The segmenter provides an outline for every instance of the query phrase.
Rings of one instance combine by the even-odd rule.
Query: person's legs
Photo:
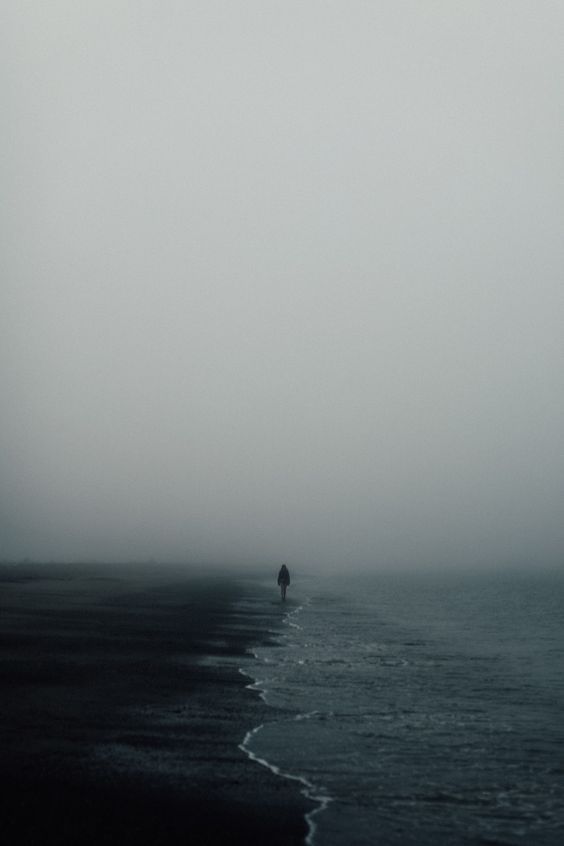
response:
[[[286,598],[286,592],[287,586],[285,582],[282,582],[281,585],[281,592],[282,600],[285,600]]]

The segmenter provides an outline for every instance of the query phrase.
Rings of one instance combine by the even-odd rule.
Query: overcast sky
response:
[[[215,559],[334,567],[562,562],[564,558],[564,6],[555,0],[130,0],[2,0],[0,5],[2,122],[1,157],[1,559]]]

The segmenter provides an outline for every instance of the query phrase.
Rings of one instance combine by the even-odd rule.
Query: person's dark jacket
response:
[[[290,575],[287,568],[284,564],[280,570],[278,576],[278,585],[284,583],[289,586],[290,582]]]

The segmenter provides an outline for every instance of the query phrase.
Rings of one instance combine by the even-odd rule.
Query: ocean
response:
[[[555,846],[564,840],[564,572],[501,572],[494,573],[381,573],[368,576],[326,577],[295,573],[285,606],[273,597],[273,613],[283,614],[284,632],[272,646],[258,648],[242,670],[269,707],[264,724],[251,727],[241,746],[253,761],[293,781],[315,803],[308,817],[308,846],[386,846],[390,844],[486,844]]]

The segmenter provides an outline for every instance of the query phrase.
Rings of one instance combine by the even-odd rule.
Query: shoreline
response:
[[[305,846],[314,846],[315,836],[317,829],[315,817],[323,812],[335,800],[322,788],[318,787],[305,776],[286,771],[267,759],[254,753],[248,745],[252,740],[265,726],[265,721],[246,732],[244,740],[239,744],[239,748],[247,754],[250,760],[265,768],[278,777],[301,785],[300,794],[315,805],[304,815],[308,830],[304,842]],[[267,707],[276,708],[268,703],[268,689],[263,681],[240,667],[240,672],[246,677],[251,679],[251,683],[245,685],[248,689],[257,692]],[[309,602],[309,600],[304,604],[285,610],[282,621],[289,626],[301,630],[302,627],[291,618],[303,610]],[[281,632],[275,636],[275,644],[281,646],[285,634]],[[294,716],[293,720],[307,719],[310,715],[303,713],[299,713]],[[255,660],[259,659],[258,653],[254,652]],[[277,720],[268,720],[269,724]]]
[[[266,704],[249,690],[239,668],[252,661],[250,647],[273,642],[271,631],[279,619],[266,589],[250,579],[178,568],[53,565],[4,565],[0,567],[0,663],[2,711],[0,783],[4,802],[3,833],[9,844],[40,842],[44,838],[62,844],[81,842],[176,844],[240,843],[303,844],[308,833],[305,815],[313,808],[295,785],[256,765],[240,746],[252,726],[264,723]],[[235,606],[242,597],[250,600],[244,613]]]

